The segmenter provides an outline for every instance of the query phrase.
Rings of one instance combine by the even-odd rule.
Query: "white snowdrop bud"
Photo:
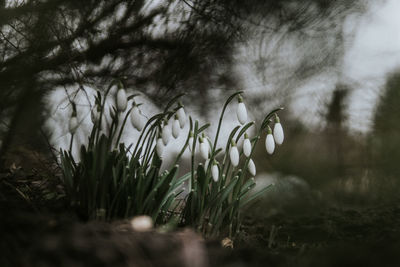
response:
[[[178,119],[176,115],[172,125],[172,134],[175,139],[178,138],[180,131],[180,124]]]
[[[120,112],[124,112],[126,110],[127,106],[127,99],[125,90],[123,88],[119,88],[121,89],[118,89],[116,98],[117,110]]]
[[[284,134],[283,129],[278,116],[275,113],[275,123],[273,133],[276,144],[281,145],[283,143],[284,139]]]
[[[182,128],[185,126],[187,118],[186,115],[185,111],[183,106],[181,106],[177,111],[177,115],[181,129]]]
[[[131,221],[131,226],[133,229],[134,230],[140,232],[148,231],[152,229],[154,224],[152,218],[146,215],[141,215],[143,216],[138,216],[134,217]]]
[[[72,134],[74,134],[76,131],[78,127],[78,120],[76,116],[74,115],[70,118],[69,123],[69,132]]]
[[[164,145],[167,145],[170,139],[171,135],[171,129],[168,123],[166,121],[162,129],[162,138]]]
[[[96,105],[91,111],[91,120],[94,125],[97,121],[98,123],[98,121],[100,117],[100,111],[99,113],[98,108]]]
[[[253,177],[256,175],[256,167],[252,159],[250,159],[248,165],[248,170]]]
[[[143,128],[145,124],[145,120],[140,110],[137,105],[134,104],[134,106],[131,111],[130,117],[132,126],[138,130],[139,131],[141,131]]]
[[[146,119],[145,118],[142,114],[140,110],[139,111],[139,115],[138,128],[140,132],[144,127],[146,123]]]
[[[204,140],[207,138],[201,137],[200,138],[200,153],[204,160],[208,159],[209,153],[209,145],[207,140]]]
[[[250,156],[252,147],[251,148],[251,143],[247,135],[247,133],[245,133],[245,138],[243,144],[243,152],[246,157],[249,157]]]
[[[237,112],[237,116],[238,120],[242,125],[246,123],[247,119],[247,112],[244,102],[243,104],[243,99],[239,94],[238,101]]]
[[[162,138],[158,138],[156,144],[156,150],[157,154],[161,159],[162,157],[162,155],[164,150],[164,146]]]
[[[234,141],[232,139],[232,145],[230,149],[230,158],[231,162],[234,167],[238,166],[239,162],[239,152],[236,145]]]
[[[275,142],[273,137],[271,128],[268,125],[268,132],[266,138],[266,144],[265,142],[267,152],[270,154],[272,154],[274,152],[275,146]]]
[[[194,140],[194,136],[193,132],[190,132],[189,134],[189,138],[188,142],[189,150],[192,151],[193,147]]]
[[[211,171],[212,175],[214,181],[217,182],[219,178],[219,171],[217,163],[214,161]]]

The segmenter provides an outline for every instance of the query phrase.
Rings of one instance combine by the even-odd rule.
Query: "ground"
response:
[[[400,266],[400,206],[398,202],[370,204],[366,207],[349,207],[325,204],[318,209],[304,209],[304,212],[291,213],[277,210],[273,213],[263,211],[264,206],[262,201],[252,207],[244,216],[242,229],[233,242],[233,248],[221,246],[221,239],[206,240],[188,229],[178,229],[173,232],[161,234],[155,232],[139,233],[132,230],[129,225],[129,221],[116,221],[111,223],[93,222],[82,222],[68,207],[62,196],[62,188],[52,179],[34,173],[27,174],[14,167],[0,174],[0,235],[2,240],[0,247],[0,266],[192,266],[316,266]]]

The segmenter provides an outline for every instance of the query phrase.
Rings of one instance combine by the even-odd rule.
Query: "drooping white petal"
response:
[[[209,145],[207,140],[203,140],[203,142],[200,142],[200,153],[204,160],[208,159],[209,149]]]
[[[266,141],[265,146],[266,144],[266,149],[269,154],[272,154],[273,153],[275,148],[275,144],[274,139],[272,134],[267,134]]]
[[[213,164],[211,171],[212,172],[212,176],[214,181],[217,182],[219,178],[219,171],[218,166],[217,164]]]
[[[117,92],[116,105],[117,103],[117,110],[120,112],[124,112],[126,110],[127,106],[127,100],[126,93],[124,89],[119,89]]]
[[[247,119],[247,111],[244,103],[243,102],[239,102],[237,108],[237,116],[238,120],[242,125],[246,123]]]
[[[251,143],[249,139],[247,138],[245,138],[243,144],[243,152],[246,157],[249,157],[251,153]]]
[[[252,159],[250,159],[248,165],[248,170],[253,177],[256,175],[256,167]]]
[[[161,159],[162,157],[162,155],[164,150],[164,146],[162,138],[158,138],[156,144],[156,150],[157,154]]]
[[[238,166],[239,162],[239,152],[237,148],[237,146],[232,146],[230,150],[230,158],[231,162],[234,167]]]
[[[182,128],[185,126],[187,118],[186,119],[186,114],[183,107],[180,107],[177,111],[177,115],[181,129]]]
[[[139,131],[143,131],[142,130],[144,127],[146,123],[146,118],[142,115],[140,109],[139,112],[139,118],[138,127]]]
[[[139,109],[137,106],[134,106],[131,111],[130,117],[132,126],[135,128],[139,131],[140,131],[143,129],[145,122],[144,118]]]
[[[192,135],[191,137],[190,137],[188,142],[190,143],[188,143],[189,149],[191,152],[193,148],[194,138]]]
[[[72,135],[73,134],[75,133],[77,128],[78,128],[78,120],[76,116],[72,116],[69,121],[69,131]]]
[[[180,131],[180,124],[178,119],[174,119],[172,126],[172,134],[175,139],[178,138]]]
[[[283,143],[284,139],[284,134],[283,129],[281,123],[277,122],[279,123],[275,123],[273,133],[276,144],[281,145]]]
[[[171,129],[169,124],[165,124],[162,130],[162,138],[164,145],[167,145],[170,139],[171,135]]]

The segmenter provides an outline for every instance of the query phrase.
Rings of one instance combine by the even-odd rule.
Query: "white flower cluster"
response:
[[[170,142],[171,136],[176,139],[179,137],[181,129],[185,126],[187,119],[187,117],[184,108],[182,104],[180,104],[174,116],[173,122],[171,127],[167,119],[165,119],[161,130],[161,133],[158,138],[156,144],[156,150],[157,154],[161,159],[164,151],[164,147]]]
[[[181,130],[186,125],[187,117],[183,105],[179,103],[171,123],[165,118],[160,129],[156,142],[156,152],[159,157],[162,158],[165,146],[167,146],[171,138],[178,138]],[[278,116],[275,113],[275,122],[273,130],[268,125],[265,143],[266,151],[272,155],[275,149],[275,144],[280,145],[284,142],[284,132]],[[139,131],[142,131],[146,124],[146,119],[140,109],[138,104],[133,100],[130,116],[130,120],[133,127]],[[253,145],[247,133],[244,133],[243,148],[243,153],[248,160],[248,171],[252,176],[256,176],[256,167],[251,157],[253,150]],[[200,156],[205,160],[205,169],[207,170],[209,164],[211,151],[211,142],[203,132],[199,139]],[[126,111],[128,99],[125,89],[120,84],[117,90],[115,101],[117,111],[121,113]],[[247,111],[241,95],[239,93],[238,98],[238,103],[236,111],[238,121],[241,125],[245,125],[248,121]],[[229,154],[230,162],[234,168],[239,165],[240,157],[238,148],[235,141],[230,139]],[[78,126],[75,104],[73,104],[73,112],[69,122],[69,131],[74,134]],[[214,158],[211,167],[211,173],[214,181],[217,182],[219,179],[219,163]],[[100,119],[101,109],[100,105],[97,103],[91,112],[91,119],[94,124]],[[194,150],[194,133],[190,131],[188,143],[190,151]]]

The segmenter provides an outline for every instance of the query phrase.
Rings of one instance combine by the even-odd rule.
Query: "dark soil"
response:
[[[192,266],[352,266],[400,266],[400,205],[393,203],[357,208],[333,207],[317,209],[300,214],[277,212],[273,215],[263,215],[260,206],[253,213],[249,212],[244,219],[242,229],[233,242],[234,248],[222,248],[220,240],[203,240],[191,231],[180,231],[164,234],[154,232],[146,233],[133,232],[127,221],[117,221],[112,223],[90,222],[81,222],[68,207],[63,194],[62,187],[54,179],[49,179],[34,173],[27,174],[15,168],[0,174],[0,266]]]

